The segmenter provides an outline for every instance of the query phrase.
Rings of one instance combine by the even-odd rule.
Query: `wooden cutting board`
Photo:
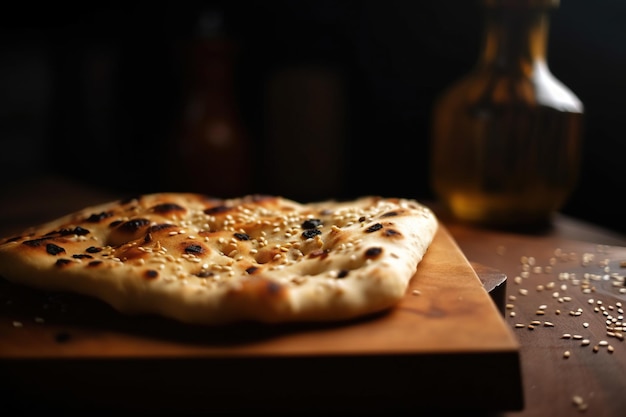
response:
[[[241,325],[217,328],[184,325],[156,317],[130,317],[119,314],[99,301],[75,295],[42,293],[0,281],[0,371],[1,389],[18,409],[40,407],[44,410],[173,411],[179,412],[318,411],[367,411],[480,410],[493,411],[522,409],[523,400],[518,342],[469,263],[445,228],[441,225],[433,243],[421,263],[402,302],[391,311],[351,322],[321,325]]]

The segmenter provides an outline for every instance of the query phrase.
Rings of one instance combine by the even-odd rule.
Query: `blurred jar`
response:
[[[551,74],[546,61],[546,50],[549,27],[549,11],[559,5],[559,0],[482,0],[485,14],[484,38],[480,58],[474,71],[453,85],[439,97],[434,107],[430,181],[436,195],[445,208],[457,219],[472,223],[498,227],[543,226],[549,224],[554,213],[561,209],[577,184],[581,155],[583,120],[583,105],[577,96]]]
[[[251,159],[248,132],[242,120],[236,93],[234,76],[236,52],[236,44],[224,34],[223,13],[211,10],[201,14],[196,33],[189,52],[186,82],[185,101],[179,129],[173,143],[174,147],[172,156],[175,162],[172,166],[170,178],[177,190],[199,192],[222,198],[236,197],[250,192]]]

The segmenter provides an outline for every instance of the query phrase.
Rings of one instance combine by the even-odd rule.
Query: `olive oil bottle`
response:
[[[474,71],[451,86],[436,101],[433,111],[430,181],[436,196],[450,214],[461,221],[499,227],[524,227],[548,225],[552,217],[566,202],[578,181],[583,132],[583,105],[574,93],[553,76],[548,67],[546,55],[550,11],[559,5],[558,0],[482,0],[485,16],[484,36],[481,54]]]

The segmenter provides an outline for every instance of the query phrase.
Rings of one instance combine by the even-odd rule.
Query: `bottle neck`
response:
[[[199,40],[195,46],[192,58],[192,69],[196,84],[194,87],[224,90],[232,88],[234,50],[231,44],[225,41],[219,40]]]
[[[486,7],[485,12],[485,30],[481,57],[479,63],[481,69],[511,74],[530,75],[536,67],[546,65],[546,53],[549,24],[548,10],[543,7],[530,7],[512,8],[504,7]]]

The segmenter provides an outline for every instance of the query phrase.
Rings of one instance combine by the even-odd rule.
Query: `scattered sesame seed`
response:
[[[589,405],[585,402],[581,396],[575,395],[572,399],[573,404],[576,406],[579,411],[583,412],[587,410],[588,406]]]

